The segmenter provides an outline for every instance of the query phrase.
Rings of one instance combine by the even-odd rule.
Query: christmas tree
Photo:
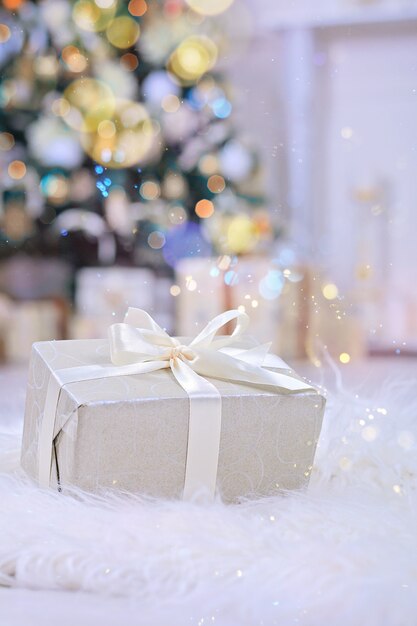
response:
[[[257,179],[259,164],[249,145],[236,132],[232,122],[233,104],[229,86],[216,67],[228,41],[220,14],[233,3],[229,0],[171,0],[161,1],[122,0],[45,0],[37,3],[27,0],[4,0],[0,15],[0,162],[1,166],[0,253],[4,259],[19,250],[30,254],[57,255],[70,260],[74,266],[117,262],[155,266],[163,263],[173,267],[180,256],[218,253],[237,254],[254,250],[272,238],[271,229]]]

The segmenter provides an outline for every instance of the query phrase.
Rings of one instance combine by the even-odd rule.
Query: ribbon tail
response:
[[[207,350],[199,350],[196,357],[191,363],[192,368],[200,375],[206,377],[256,385],[277,388],[288,392],[311,391],[316,391],[312,386],[289,372],[274,372],[269,370],[254,363],[250,363],[234,357],[219,351]]]
[[[181,359],[175,358],[170,363],[173,374],[177,381],[188,394],[190,402],[188,442],[183,496],[184,500],[194,499],[199,493],[204,494],[204,492],[213,498],[215,494],[221,434],[221,418],[222,410],[220,393],[214,385],[200,376],[185,363]]]

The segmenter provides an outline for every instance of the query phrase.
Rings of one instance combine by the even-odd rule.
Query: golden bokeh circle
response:
[[[153,145],[154,139],[154,132],[152,122],[144,106],[131,100],[117,99],[115,103],[115,109],[111,117],[101,120],[94,132],[85,132],[81,134],[81,142],[88,155],[94,160],[109,168],[127,168],[146,159]]]
[[[190,36],[182,41],[170,56],[167,67],[170,72],[178,81],[184,85],[190,85],[195,83],[199,78],[213,67],[217,58],[217,48],[214,42],[209,38],[205,36]]]
[[[129,48],[135,44],[140,35],[140,29],[139,25],[132,17],[126,16],[120,16],[111,21],[106,30],[106,36],[110,43],[116,48],[123,49]]]
[[[114,2],[107,7],[101,7],[93,0],[78,0],[73,7],[73,19],[77,26],[83,30],[94,32],[100,32],[105,30],[113,19],[117,8],[117,2]]]
[[[111,118],[115,109],[115,99],[112,91],[108,85],[101,81],[91,78],[81,78],[74,81],[65,89],[64,94],[63,102],[60,103],[60,109],[63,111],[62,116],[65,122],[71,127],[79,131],[86,132],[95,132],[102,121]]]

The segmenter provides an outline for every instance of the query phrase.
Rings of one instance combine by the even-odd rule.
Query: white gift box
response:
[[[229,503],[243,497],[265,496],[306,485],[311,471],[324,411],[325,399],[316,390],[303,381],[278,357],[264,354],[264,347],[248,343],[237,343],[235,348],[211,348],[213,321],[198,345],[198,338],[184,346],[183,342],[169,337],[158,327],[156,334],[127,324],[114,325],[121,338],[130,337],[131,347],[120,354],[127,354],[127,364],[114,366],[115,344],[105,340],[43,342],[34,345],[30,366],[22,450],[22,465],[27,472],[40,481],[62,489],[73,484],[90,491],[112,488],[167,497],[180,497],[189,482],[199,484],[190,474],[192,470],[204,475],[208,470],[214,478],[213,485]],[[132,361],[136,347],[152,341],[148,360]],[[233,336],[215,340],[222,345],[233,342]]]

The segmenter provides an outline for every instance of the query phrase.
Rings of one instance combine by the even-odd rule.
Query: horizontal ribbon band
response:
[[[89,365],[56,370],[51,376],[48,386],[44,414],[40,428],[38,448],[40,486],[50,486],[53,442],[56,435],[55,429],[57,408],[61,391],[69,383],[119,376],[138,375],[169,368],[180,385],[186,392],[190,401],[189,428],[183,499],[189,499],[202,488],[214,497],[216,484],[221,430],[221,399],[219,391],[207,378],[249,384],[278,391],[297,392],[315,389],[289,373],[271,371],[265,367],[286,366],[274,355],[268,354],[270,344],[248,349],[241,349],[229,347],[240,339],[249,322],[248,316],[243,312],[231,310],[217,316],[187,345],[182,344],[177,338],[171,337],[142,309],[129,308],[123,323],[114,324],[109,329],[111,365]],[[222,327],[233,320],[237,323],[231,336],[215,337]]]

